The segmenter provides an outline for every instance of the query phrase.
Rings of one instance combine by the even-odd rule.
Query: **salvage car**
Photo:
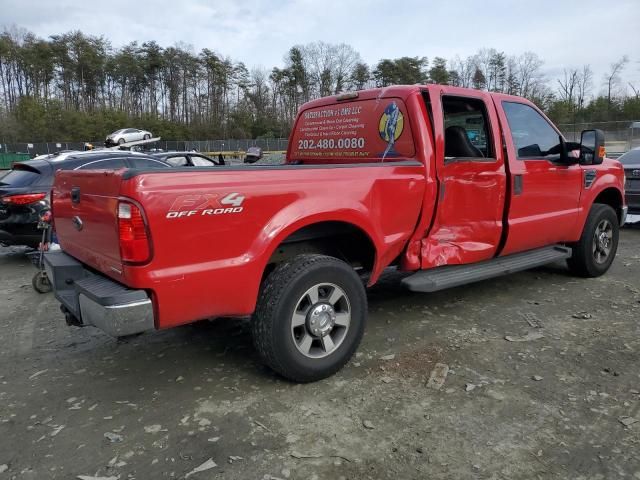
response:
[[[42,231],[38,229],[38,222],[42,213],[49,208],[50,193],[54,180],[55,173],[59,170],[114,169],[123,168],[171,168],[168,164],[152,157],[127,152],[108,150],[99,150],[86,152],[68,151],[44,156],[23,162],[15,163],[12,169],[0,178],[0,245],[24,245],[35,248],[41,240]]]
[[[224,159],[220,158],[216,160],[202,154],[191,152],[163,152],[159,153],[152,153],[153,156],[166,162],[175,167],[183,167],[187,166],[198,167],[205,167],[220,166],[225,164]]]
[[[596,277],[605,274],[616,256],[620,226],[626,221],[622,164],[605,157],[603,132],[596,130],[583,131],[580,144],[570,145],[549,119],[530,101],[514,96],[439,85],[388,87],[332,96],[304,104],[297,114],[284,165],[254,165],[162,170],[131,169],[106,172],[60,172],[52,191],[56,228],[63,251],[48,253],[44,263],[69,325],[93,325],[115,337],[168,328],[212,317],[250,317],[253,343],[264,362],[283,377],[298,382],[314,381],[336,373],[351,358],[363,336],[367,315],[366,286],[374,285],[389,265],[410,273],[401,282],[413,292],[432,292],[563,260],[575,276]]]
[[[626,200],[629,210],[629,214],[636,215],[640,215],[640,147],[639,147],[627,152],[618,158],[624,168],[626,180],[625,187]]]
[[[151,132],[143,130],[132,128],[128,128],[124,129],[121,129],[114,132],[107,136],[105,142],[105,146],[111,146],[116,145],[142,140],[147,140],[152,138]]]

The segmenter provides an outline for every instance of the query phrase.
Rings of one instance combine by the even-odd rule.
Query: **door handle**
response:
[[[71,190],[71,200],[73,204],[78,204],[80,201],[80,188],[78,187],[73,187]]]
[[[523,190],[523,176],[520,174],[518,174],[514,176],[514,195],[521,195]]]

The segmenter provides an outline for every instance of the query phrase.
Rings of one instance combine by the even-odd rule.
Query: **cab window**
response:
[[[206,158],[192,155],[190,156],[193,166],[197,166],[210,167],[214,165],[214,163],[210,160]]]
[[[542,158],[551,160],[558,159],[560,155],[560,135],[540,113],[529,105],[515,102],[503,102],[502,105],[506,115],[513,142],[517,153],[517,158],[522,160],[531,159],[540,159]]]
[[[171,168],[168,164],[160,161],[146,158],[130,158],[129,161],[134,167],[132,168],[143,169]]]
[[[442,99],[444,118],[445,146],[445,161],[462,158],[489,159],[495,158],[493,144],[490,133],[490,127],[486,108],[484,102],[480,99],[451,96],[444,96]]]
[[[175,157],[170,157],[165,160],[170,164],[175,167],[188,166],[188,162],[186,156],[173,156]]]
[[[124,159],[107,159],[101,160],[93,161],[81,166],[76,168],[76,170],[101,169],[111,169],[115,170],[117,169],[126,168],[127,166],[125,163]]]

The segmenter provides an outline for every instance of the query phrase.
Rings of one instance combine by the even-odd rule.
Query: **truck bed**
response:
[[[304,165],[197,168],[145,171],[130,170],[85,172],[73,171],[58,173],[53,191],[55,224],[63,250],[89,267],[128,287],[147,290],[155,305],[163,304],[156,317],[156,327],[164,328],[199,319],[223,315],[245,316],[253,312],[262,275],[276,247],[290,235],[307,225],[320,222],[346,223],[360,229],[368,235],[378,251],[375,275],[401,253],[414,229],[422,205],[425,188],[425,168],[420,162],[410,160],[385,163],[342,165]],[[119,199],[129,199],[142,208],[150,236],[152,258],[144,265],[131,265],[121,260],[119,249],[117,209]],[[72,190],[78,198],[72,202]]]

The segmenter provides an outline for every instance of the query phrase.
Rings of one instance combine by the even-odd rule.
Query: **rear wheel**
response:
[[[594,204],[591,209],[579,242],[574,246],[572,256],[567,262],[571,271],[577,275],[585,277],[596,277],[605,273],[610,267],[616,255],[619,237],[619,223],[615,210],[607,204]]]
[[[358,275],[348,264],[335,258],[321,255],[301,255],[279,265],[265,280],[252,322],[252,334],[255,347],[266,364],[285,378],[298,382],[309,382],[328,377],[342,368],[352,356],[360,342],[365,328],[367,304],[365,289]]]

